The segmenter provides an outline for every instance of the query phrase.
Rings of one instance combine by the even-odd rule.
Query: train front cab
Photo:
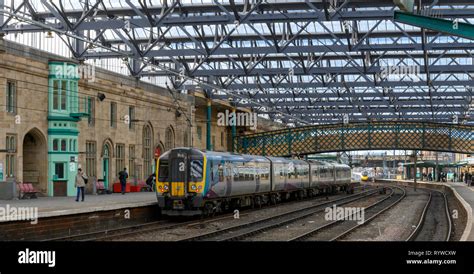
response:
[[[367,170],[363,170],[365,171],[362,171],[361,176],[361,181],[369,181],[369,174]]]
[[[186,216],[199,215],[202,213],[201,208],[203,201],[203,195],[206,185],[205,171],[206,167],[206,158],[203,152],[196,149],[188,148],[179,148],[168,151],[157,160],[156,192],[158,203],[163,215],[175,216],[186,215]]]

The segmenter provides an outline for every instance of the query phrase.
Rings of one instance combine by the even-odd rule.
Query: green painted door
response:
[[[104,146],[103,157],[103,172],[104,186],[107,190],[109,186],[109,172],[110,174],[109,167],[109,160],[110,150],[108,145],[106,145]]]
[[[109,160],[108,158],[104,158],[103,161],[103,172],[104,186],[107,190],[108,189],[108,185],[109,169]]]

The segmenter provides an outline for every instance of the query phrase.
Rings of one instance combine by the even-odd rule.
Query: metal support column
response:
[[[84,61],[85,59],[83,56],[83,55],[85,51],[85,45],[84,41],[78,39],[74,39],[73,41],[73,45],[74,51],[73,53],[75,58],[80,61]],[[78,36],[83,37],[84,35],[84,31],[77,31],[75,34]]]
[[[234,150],[234,146],[236,135],[236,109],[234,108],[232,108],[232,113],[234,120],[234,124],[233,122],[231,126],[232,142],[232,152],[236,152]]]
[[[414,160],[414,190],[416,193],[417,187],[417,151],[415,150],[413,151],[414,157],[413,156]]]
[[[212,106],[212,102],[209,98],[207,101],[207,110],[206,129],[206,150],[212,150],[211,138],[211,134],[212,110],[211,111]]]
[[[2,13],[0,13],[0,27],[4,24],[5,20],[5,15]],[[4,10],[6,8],[5,3],[5,1],[4,0],[0,0],[0,10]],[[0,28],[0,39],[2,39],[5,34]]]

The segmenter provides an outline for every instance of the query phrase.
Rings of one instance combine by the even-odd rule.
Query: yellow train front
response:
[[[367,170],[363,170],[365,171],[362,171],[361,176],[361,181],[369,181],[369,174]]]
[[[205,190],[206,160],[205,154],[196,149],[188,148],[178,148],[165,152],[159,159],[157,163],[156,178],[156,193],[159,206],[162,210],[162,214],[167,215],[198,215],[202,214],[201,208],[203,207],[203,194]]]

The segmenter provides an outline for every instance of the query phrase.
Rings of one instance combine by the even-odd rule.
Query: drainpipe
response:
[[[207,125],[206,134],[206,150],[212,150],[211,137],[211,123],[212,119],[211,115],[212,113],[211,108],[212,102],[209,98],[207,101],[207,116],[206,127]]]

